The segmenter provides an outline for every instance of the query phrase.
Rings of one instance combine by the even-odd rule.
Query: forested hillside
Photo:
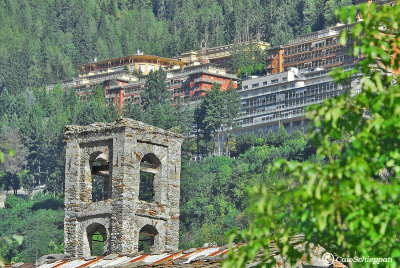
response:
[[[321,29],[335,23],[334,10],[340,6],[350,4],[352,0],[165,0],[72,0],[68,1],[58,0],[2,0],[0,4],[0,92],[6,87],[12,95],[28,87],[38,87],[64,79],[70,79],[75,73],[74,65],[92,61],[132,54],[141,49],[144,53],[165,56],[175,56],[185,50],[198,49],[201,40],[205,39],[210,47],[249,39],[247,38],[258,37],[275,45],[282,44],[297,35]]]
[[[172,105],[165,82],[165,72],[160,70],[150,74],[143,95],[144,105],[130,103],[124,107],[123,115],[184,134],[186,138],[182,147],[180,248],[201,246],[206,242],[227,243],[225,232],[235,226],[242,228],[248,226],[250,219],[246,211],[249,198],[248,187],[261,183],[273,186],[281,181],[290,185],[294,182],[268,172],[266,167],[280,157],[301,161],[312,158],[314,151],[307,134],[299,131],[288,134],[282,126],[276,135],[271,132],[267,135],[243,135],[239,137],[230,137],[230,154],[236,158],[224,156],[210,157],[198,162],[193,160],[193,155],[200,151],[205,155],[212,155],[214,151],[215,128],[222,124],[230,124],[230,118],[219,118],[215,110],[226,110],[227,104],[232,104],[235,91],[228,90],[223,92],[214,86],[196,111],[197,115],[208,114],[208,117],[197,116],[196,118],[209,128],[201,130],[207,135],[193,137],[188,135],[192,131],[193,121],[193,109],[187,106]],[[62,198],[64,187],[65,142],[62,133],[63,127],[68,124],[86,125],[95,122],[112,122],[121,115],[113,105],[107,105],[103,90],[99,88],[93,91],[84,101],[80,100],[73,89],[64,92],[58,85],[52,92],[41,89],[26,89],[12,96],[6,89],[0,95],[0,151],[6,152],[12,147],[14,151],[14,157],[6,155],[4,163],[0,163],[0,190],[14,190],[14,194],[22,194],[20,186],[29,189],[40,184],[45,186],[46,196],[25,196],[25,201],[9,194],[5,209],[0,209],[0,238],[17,233],[22,235],[26,238],[21,246],[15,243],[5,248],[3,254],[8,260],[31,262],[39,256],[53,252],[63,252],[63,239],[62,235],[63,221]],[[49,235],[43,236],[39,233],[43,225]],[[25,221],[18,221],[17,217],[22,217]],[[44,216],[43,222],[38,220]]]

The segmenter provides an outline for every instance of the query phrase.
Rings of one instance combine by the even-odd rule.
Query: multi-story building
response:
[[[288,130],[298,129],[307,127],[307,120],[305,117],[305,111],[306,107],[313,104],[322,103],[325,99],[337,96],[351,90],[351,94],[356,94],[361,88],[359,77],[354,77],[349,84],[337,84],[328,75],[328,70],[320,68],[313,70],[311,69],[299,70],[293,67],[284,72],[260,77],[253,77],[242,82],[242,88],[238,90],[242,105],[241,114],[237,122],[239,127],[235,130],[235,134],[267,132],[270,130],[276,130],[281,124]],[[353,66],[349,65],[344,68],[350,68]]]
[[[287,45],[271,48],[267,50],[267,74],[274,74],[286,71],[290,68],[293,67],[300,69],[315,68],[321,67],[326,69],[338,66],[356,63],[358,59],[348,52],[352,43],[350,39],[346,46],[342,46],[339,41],[339,35],[341,30],[352,27],[352,25],[342,25],[300,36],[294,40],[290,41]]]
[[[221,90],[226,90],[231,82],[233,88],[237,88],[238,78],[234,75],[227,73],[225,68],[214,64],[205,58],[201,58],[201,62],[194,60],[189,62],[149,55],[140,54],[131,56],[112,59],[78,66],[80,72],[75,78],[62,82],[62,88],[75,88],[79,96],[83,98],[96,87],[100,86],[105,89],[105,95],[109,102],[116,104],[121,110],[125,101],[131,101],[138,102],[140,99],[140,94],[146,83],[146,76],[151,72],[163,68],[167,73],[167,81],[168,87],[173,95],[174,102],[190,103],[195,102],[205,95],[206,91],[211,89],[213,83],[219,84]],[[46,88],[51,90],[56,85],[51,85]]]
[[[237,46],[253,45],[265,51],[269,47],[268,43],[261,41],[249,41],[236,44],[230,44],[218,47],[208,48],[206,42],[203,41],[200,50],[186,52],[182,53],[179,59],[162,57],[150,55],[145,55],[138,51],[138,54],[134,55],[95,62],[77,66],[79,72],[75,78],[62,82],[62,88],[75,88],[79,96],[83,98],[96,87],[100,86],[105,89],[105,95],[109,102],[114,102],[121,110],[125,101],[132,101],[136,102],[140,101],[140,94],[146,83],[146,76],[151,72],[163,68],[167,73],[167,82],[169,90],[172,92],[174,102],[189,103],[195,102],[205,95],[207,91],[211,89],[212,84],[216,83],[220,85],[220,90],[226,90],[231,82],[233,88],[237,88],[238,79],[235,75],[227,73],[228,63]],[[53,89],[56,85],[50,85],[46,87],[49,90]]]
[[[206,64],[196,65],[174,70],[167,71],[167,83],[171,92],[173,92],[174,101],[179,102],[188,103],[197,101],[205,95],[207,91],[209,91],[214,83],[219,84],[221,90],[227,90],[230,83],[233,88],[237,89],[238,80],[237,76],[232,74],[227,73],[225,69],[210,63]]]
[[[216,66],[209,63],[207,64],[190,66],[179,69],[169,70],[167,72],[167,77],[166,81],[168,88],[172,94],[174,103],[191,103],[196,102],[206,94],[206,91],[209,91],[214,83],[220,84],[220,90],[226,90],[231,83],[232,88],[237,88],[238,78],[234,75],[226,73],[225,69]],[[138,102],[140,99],[140,92],[144,89],[146,82],[146,78],[133,81],[118,79],[117,83],[106,88],[106,98],[118,105],[122,109],[124,102],[131,101]]]

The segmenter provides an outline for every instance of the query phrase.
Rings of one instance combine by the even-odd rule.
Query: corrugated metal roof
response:
[[[175,261],[180,260],[179,264],[183,265],[209,257],[220,255],[224,255],[227,250],[226,247],[212,247],[210,248],[201,248],[184,251],[156,254],[142,254],[135,256],[123,256],[119,255],[114,258],[110,259],[106,257],[97,257],[96,259],[82,258],[75,260],[61,260],[39,266],[41,268],[55,268],[90,267],[90,268],[99,267],[134,267],[134,263],[145,267],[173,265]]]
[[[154,253],[145,253],[137,255],[127,256],[113,254],[106,256],[95,257],[74,259],[75,260],[47,260],[50,262],[36,267],[45,268],[75,268],[88,267],[92,268],[103,267],[167,267],[219,267],[221,262],[227,255],[229,250],[226,246],[222,247],[216,247],[194,248],[193,249],[170,252],[166,252],[158,254]],[[320,263],[320,255],[325,251],[321,246],[317,246],[312,249],[312,252],[317,259],[311,257],[311,265]],[[333,267],[346,267],[342,264],[335,261]],[[278,260],[277,267],[287,267],[287,264],[281,264]],[[256,258],[253,264],[257,264],[262,259]],[[305,264],[306,257],[299,262]],[[25,264],[17,267],[29,267]],[[250,263],[248,267],[253,267]],[[241,246],[239,244],[236,248]]]

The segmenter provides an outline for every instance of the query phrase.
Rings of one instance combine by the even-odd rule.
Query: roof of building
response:
[[[86,72],[94,70],[100,70],[108,68],[117,66],[121,66],[138,62],[144,62],[158,64],[162,66],[172,66],[179,65],[181,68],[184,64],[184,62],[174,59],[151,55],[131,55],[129,56],[115,58],[91,63],[77,66],[78,69],[82,72]]]
[[[71,259],[58,259],[50,254],[39,259],[36,265],[32,264],[25,264],[21,263],[15,264],[11,267],[26,268],[30,267],[53,268],[92,267],[90,268],[99,267],[168,267],[220,267],[221,261],[225,259],[230,251],[227,245],[220,247],[216,246],[211,247],[194,248],[187,250],[182,250],[160,253],[142,253],[126,256],[116,254],[112,254],[105,256]],[[296,267],[302,267],[302,265],[311,265],[319,267],[328,267],[329,265],[324,264],[321,256],[325,251],[322,247],[317,246],[312,249],[308,262],[305,257],[301,259]],[[277,268],[284,267],[291,267],[278,255],[276,254]],[[261,253],[253,262],[246,267],[255,267],[260,261]],[[335,261],[331,267],[347,267],[341,263]],[[63,254],[54,254],[58,256]],[[236,248],[240,246],[239,244]]]

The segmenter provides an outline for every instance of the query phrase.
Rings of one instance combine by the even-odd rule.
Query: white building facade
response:
[[[264,133],[277,130],[280,125],[283,125],[289,132],[298,129],[306,129],[308,124],[308,119],[305,118],[306,112],[306,107],[315,104],[322,103],[325,99],[335,97],[349,91],[351,95],[360,91],[361,88],[360,77],[355,77],[345,84],[336,84],[329,75],[330,70],[318,68],[313,70],[305,69],[300,71],[295,68],[289,68],[289,71],[260,77],[252,77],[242,82],[242,86],[238,91],[242,107],[240,116],[237,121],[238,128],[233,131],[236,135],[253,133],[257,134],[261,132]],[[354,66],[349,65],[343,69],[348,69]]]

